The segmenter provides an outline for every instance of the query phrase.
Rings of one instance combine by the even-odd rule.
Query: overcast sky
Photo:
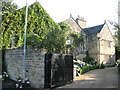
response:
[[[58,23],[59,22],[63,21],[70,17],[70,12],[75,19],[79,14],[79,16],[84,17],[84,18],[87,22],[87,25],[88,27],[98,25],[104,23],[104,20],[108,20],[117,22],[118,21],[117,19],[117,15],[118,9],[117,11],[118,1],[120,0],[37,0],[43,7],[49,14],[53,19],[54,21]],[[14,0],[14,2],[15,2],[20,6],[18,7],[22,7],[25,6],[26,0]],[[28,4],[31,4],[35,2],[36,0],[28,0]]]

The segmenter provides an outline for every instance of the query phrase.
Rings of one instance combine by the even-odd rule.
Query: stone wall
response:
[[[76,33],[80,33],[82,30],[75,21],[71,18],[68,19],[64,21],[69,25],[71,30],[70,29],[70,33],[75,32]]]
[[[86,51],[88,51],[90,56],[97,60],[98,60],[98,54],[99,52],[98,53],[99,44],[97,43],[98,39],[96,35],[97,34],[93,34],[93,35],[87,37],[86,46]],[[100,61],[98,61],[98,62],[99,62]]]
[[[45,65],[44,61],[46,50],[42,49],[35,50],[35,49],[29,47],[28,49],[27,47],[26,63],[26,65],[25,65],[27,69],[26,73],[26,77],[29,79],[30,83],[31,86],[35,88],[44,88],[44,70],[45,72],[44,67]],[[18,49],[5,50],[5,60],[7,67],[7,71],[11,79],[16,80],[16,78],[21,77],[23,77],[22,70],[23,72],[23,66],[22,62],[23,58],[23,48],[16,48]]]
[[[114,64],[115,62],[115,42],[113,38],[112,34],[109,29],[107,25],[108,24],[105,24],[101,31],[98,35],[100,38],[99,40],[100,44],[99,52],[100,54],[100,63],[104,62],[102,63],[106,64]]]

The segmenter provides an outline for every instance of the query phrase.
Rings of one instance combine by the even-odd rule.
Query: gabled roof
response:
[[[86,35],[90,35],[99,33],[102,29],[105,23],[104,24],[91,27],[83,29],[86,34]]]
[[[77,32],[78,33],[79,31],[79,34],[82,30],[82,28],[78,25],[74,19],[75,18],[71,18],[71,17],[65,20],[65,21],[70,27],[72,32]]]

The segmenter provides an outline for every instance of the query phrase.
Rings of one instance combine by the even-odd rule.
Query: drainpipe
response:
[[[99,45],[98,43],[99,47],[98,45],[99,52],[98,54],[99,56],[99,65],[100,63],[100,36],[98,37],[98,41]]]
[[[26,0],[26,13],[25,20],[24,33],[24,50],[23,63],[22,61],[23,67],[22,75],[23,77],[23,83],[25,83],[26,71],[26,34],[27,26],[27,22],[28,10],[28,1]]]

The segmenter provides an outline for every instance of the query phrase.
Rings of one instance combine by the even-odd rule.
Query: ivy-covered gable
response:
[[[50,51],[56,52],[56,50],[60,51],[61,50],[65,48],[63,48],[65,45],[66,37],[65,32],[68,30],[63,30],[58,24],[53,21],[53,20],[49,15],[43,8],[39,3],[40,2],[35,2],[35,3],[29,6],[28,9],[28,15],[27,32],[27,44],[31,45],[37,48],[45,48],[49,50]],[[24,32],[25,16],[25,7],[22,8],[18,10],[14,13],[6,13],[3,15],[2,26],[2,34],[3,36],[2,41],[2,46],[6,47],[4,48],[14,47],[18,47],[23,45],[23,36]],[[15,43],[12,43],[13,42]]]

